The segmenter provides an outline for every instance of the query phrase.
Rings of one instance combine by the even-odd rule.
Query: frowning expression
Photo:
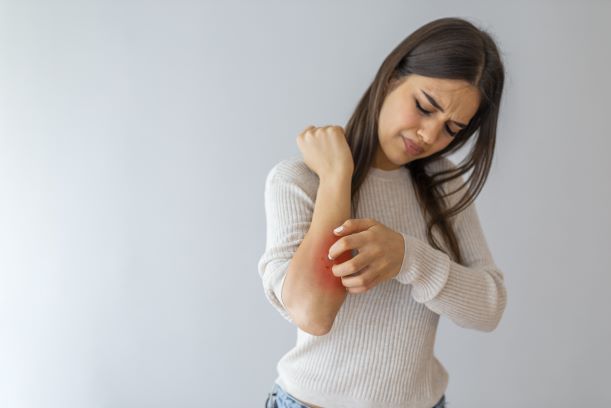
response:
[[[425,157],[443,149],[450,144],[457,133],[468,124],[477,111],[480,101],[479,90],[468,82],[461,80],[442,79],[411,74],[393,83],[382,105],[378,122],[378,130],[379,146],[372,166],[386,170],[395,169],[413,160]],[[406,146],[406,139],[421,149],[418,153],[409,150]]]

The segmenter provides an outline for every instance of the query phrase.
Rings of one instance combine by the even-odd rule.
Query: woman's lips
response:
[[[406,152],[416,155],[421,154],[424,150],[410,140],[404,137],[403,139]]]

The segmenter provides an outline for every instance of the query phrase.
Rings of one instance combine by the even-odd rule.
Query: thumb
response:
[[[341,225],[333,230],[334,234],[338,236],[350,234],[366,230],[377,224],[375,220],[368,218],[362,219],[349,219]]]

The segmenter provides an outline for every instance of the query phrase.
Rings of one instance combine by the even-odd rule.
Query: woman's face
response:
[[[381,108],[378,123],[379,144],[372,166],[385,170],[393,170],[411,161],[425,157],[443,149],[453,140],[453,135],[466,126],[477,111],[480,101],[479,90],[465,81],[434,78],[411,74],[400,79],[385,99]],[[413,152],[406,148],[406,139],[422,149],[418,152]]]

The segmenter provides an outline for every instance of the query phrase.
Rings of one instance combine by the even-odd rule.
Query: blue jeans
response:
[[[293,396],[288,393],[281,387],[275,382],[272,391],[269,393],[265,403],[265,408],[309,408],[295,400]],[[445,394],[441,398],[432,408],[445,408]]]

